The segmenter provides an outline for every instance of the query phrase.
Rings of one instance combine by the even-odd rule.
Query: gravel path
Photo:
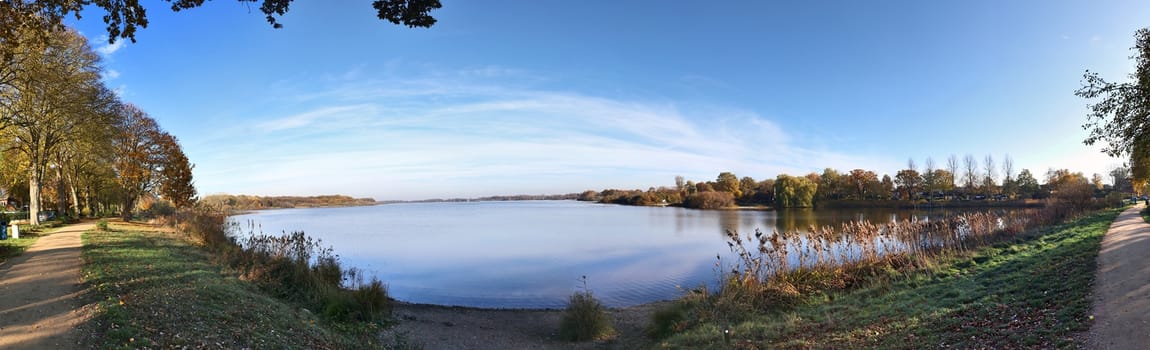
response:
[[[83,292],[80,273],[81,261],[81,233],[92,228],[94,224],[80,224],[64,227],[40,238],[21,255],[0,266],[0,349],[62,349],[79,347],[80,336],[75,328],[86,320],[81,307],[85,304],[79,298]]]
[[[1098,259],[1097,278],[1094,287],[1094,323],[1090,331],[1090,347],[1094,349],[1150,349],[1150,224],[1146,223],[1138,213],[1144,206],[1139,205],[1122,212],[1109,229],[1103,239]]]

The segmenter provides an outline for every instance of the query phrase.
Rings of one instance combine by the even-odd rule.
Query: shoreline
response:
[[[652,344],[645,332],[655,311],[676,301],[664,300],[620,308],[604,308],[618,334],[612,340],[569,343],[558,338],[559,324],[565,309],[497,309],[410,303],[395,300],[391,316],[399,323],[383,332],[383,338],[401,340],[427,348],[437,349],[480,348],[486,349],[529,348],[564,349],[623,349],[646,348]]]

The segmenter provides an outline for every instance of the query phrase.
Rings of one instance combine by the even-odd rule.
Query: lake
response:
[[[886,209],[802,209],[771,211],[709,211],[667,207],[635,207],[571,201],[509,201],[483,202],[404,203],[362,207],[264,210],[232,217],[242,225],[255,224],[257,232],[272,233],[303,231],[333,247],[345,266],[354,266],[387,282],[392,297],[407,302],[492,308],[563,308],[571,293],[582,289],[581,276],[586,276],[591,291],[608,306],[622,307],[679,297],[685,289],[717,283],[716,255],[729,256],[724,234],[728,229],[742,232],[801,231],[813,225],[835,225],[852,220],[884,222],[912,217],[927,218],[932,212]]]

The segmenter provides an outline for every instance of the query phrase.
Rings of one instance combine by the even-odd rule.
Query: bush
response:
[[[96,227],[98,231],[106,232],[109,231],[109,224],[107,219],[102,219],[97,222]]]
[[[318,310],[324,318],[334,321],[376,321],[390,313],[392,300],[384,283],[374,278],[364,284],[362,273],[355,269],[345,269],[331,248],[323,246],[320,240],[307,236],[303,231],[277,236],[254,233],[254,224],[248,229],[252,232],[242,233],[240,224],[227,221],[225,212],[201,206],[194,210],[181,212],[166,222],[175,223],[193,240],[198,242],[215,255],[216,261],[234,270],[241,278],[254,284],[268,294],[312,310]],[[244,237],[241,241],[235,237]]]
[[[689,326],[688,319],[688,310],[691,307],[684,302],[677,302],[672,305],[655,311],[652,317],[651,325],[646,328],[645,332],[648,337],[658,340],[666,338],[676,333],[686,330]]]
[[[735,203],[733,194],[729,192],[700,192],[695,194],[689,195],[684,203],[684,206],[689,208],[704,209],[718,209],[733,206]]]
[[[560,338],[569,341],[602,340],[614,336],[615,331],[607,314],[599,301],[593,297],[592,293],[589,291],[577,292],[570,297],[569,303],[561,319],[559,333]]]

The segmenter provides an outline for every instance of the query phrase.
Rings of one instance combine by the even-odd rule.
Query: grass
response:
[[[25,231],[21,231],[20,239],[13,239],[10,234],[6,240],[0,240],[0,264],[4,263],[10,259],[21,254],[38,239],[39,235],[32,233],[26,233]]]
[[[947,347],[958,348],[1076,348],[1082,346],[1075,337],[1089,328],[1090,293],[1101,239],[1120,210],[1109,209],[1061,224],[1026,232],[989,246],[939,258],[934,262],[911,271],[887,269],[872,274],[871,283],[855,288],[826,293],[811,293],[791,307],[765,311],[734,310],[734,317],[705,317],[704,313],[716,311],[705,292],[688,295],[677,303],[678,310],[663,311],[655,320],[680,328],[669,331],[652,326],[651,333],[673,334],[658,345],[667,348],[742,348],[747,349],[784,348],[865,348],[906,349]]]
[[[86,263],[82,273],[99,303],[97,316],[87,327],[89,332],[96,334],[94,346],[102,348],[243,348],[306,349],[383,348],[376,336],[379,323],[329,323],[310,311],[270,297],[251,284],[231,275],[214,263],[208,252],[179,235],[147,225],[115,223],[106,231],[90,231],[84,234],[84,256]]]

